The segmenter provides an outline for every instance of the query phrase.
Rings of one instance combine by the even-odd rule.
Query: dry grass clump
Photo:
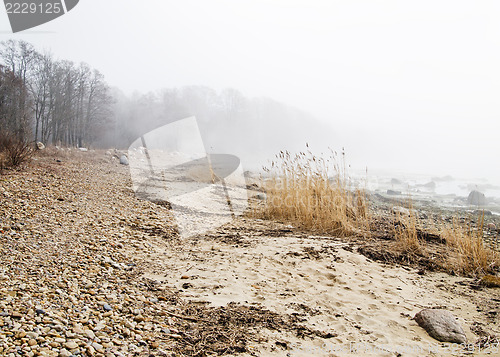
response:
[[[417,228],[418,224],[418,219],[412,208],[411,201],[408,205],[408,209],[409,213],[408,215],[401,212],[396,212],[396,217],[395,230],[394,234],[399,246],[403,253],[413,255],[422,253],[422,248]]]
[[[453,225],[444,229],[442,235],[446,242],[454,254],[453,259],[450,263],[450,268],[463,274],[467,275],[478,276],[494,272],[494,269],[500,267],[500,257],[499,253],[492,250],[485,245],[483,239],[484,217],[484,212],[479,218],[477,227],[473,227],[471,223],[460,223],[454,218]]]
[[[342,152],[342,164],[340,164],[336,153],[332,152],[328,159],[317,157],[310,151],[300,153],[293,155],[286,151],[281,151],[272,163],[270,168],[264,168],[271,176],[264,184],[267,195],[264,214],[267,218],[285,221],[306,229],[343,236],[349,235],[366,225],[368,214],[365,194],[363,190],[351,191],[348,182],[345,165],[345,154]]]
[[[31,159],[33,153],[33,149],[31,145],[26,141],[18,139],[13,136],[6,133],[0,133],[0,170],[7,168],[13,168],[18,167],[27,162]]]
[[[480,284],[490,288],[500,288],[500,277],[499,277],[492,275],[486,275],[482,277],[480,281]]]

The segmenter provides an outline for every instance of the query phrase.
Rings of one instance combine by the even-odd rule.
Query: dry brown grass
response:
[[[314,156],[310,151],[302,152],[294,155],[285,151],[280,153],[266,170],[270,176],[260,185],[265,189],[267,196],[263,206],[259,206],[255,212],[265,218],[293,224],[294,226],[320,233],[333,234],[340,237],[355,235],[367,237],[371,237],[370,226],[371,217],[364,189],[351,189],[346,169],[344,152],[340,157],[333,151],[328,159]],[[494,273],[500,265],[500,255],[483,244],[483,230],[484,216],[480,218],[477,228],[455,222],[452,227],[430,229],[432,222],[420,222],[410,197],[406,204],[406,209],[396,213],[393,234],[397,244],[390,246],[398,254],[402,253],[412,261],[419,261],[420,257],[425,257],[433,254],[437,248],[432,244],[441,243],[441,240],[429,240],[428,233],[446,241],[440,260],[436,264],[455,273],[468,276],[481,276],[488,273]]]
[[[484,213],[479,216],[476,228],[470,223],[460,223],[455,218],[452,225],[444,228],[442,235],[450,249],[452,254],[450,258],[449,268],[461,274],[475,276],[480,276],[485,274],[494,272],[494,269],[500,267],[500,254],[492,250],[486,246],[483,239],[484,217]]]
[[[364,191],[360,189],[352,191],[349,186],[343,152],[341,161],[338,156],[334,151],[327,159],[317,157],[309,151],[293,155],[286,151],[277,155],[270,168],[264,169],[271,175],[264,184],[267,196],[264,212],[266,218],[289,222],[297,226],[319,232],[347,236],[367,226],[368,216],[368,210]]]
[[[492,275],[486,275],[481,278],[480,283],[481,285],[492,288],[500,288],[500,277],[499,277]]]
[[[422,244],[420,241],[417,228],[419,223],[410,200],[408,202],[408,208],[409,214],[407,215],[400,212],[396,212],[396,220],[394,230],[394,235],[398,243],[398,247],[403,253],[408,254],[422,254]]]

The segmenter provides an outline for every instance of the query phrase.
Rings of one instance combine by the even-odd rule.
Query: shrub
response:
[[[4,133],[0,133],[0,169],[9,168],[13,168],[18,167],[23,164],[29,161],[33,153],[33,149],[29,143],[23,140],[17,138],[11,135]]]

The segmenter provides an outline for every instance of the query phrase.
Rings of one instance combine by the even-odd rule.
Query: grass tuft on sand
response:
[[[350,189],[345,167],[345,152],[341,153],[343,160],[339,160],[338,154],[332,151],[330,156],[326,159],[315,156],[310,150],[293,155],[287,151],[281,151],[272,163],[270,168],[264,168],[271,176],[263,183],[267,194],[267,198],[263,213],[266,218],[280,220],[292,223],[297,226],[319,232],[335,234],[341,236],[348,236],[359,230],[368,223],[368,208],[364,191],[360,189],[352,190]]]
[[[475,227],[470,223],[461,223],[456,219],[453,220],[453,225],[443,228],[442,236],[446,241],[452,255],[450,261],[449,268],[461,274],[476,276],[481,276],[492,272],[500,266],[500,254],[494,251],[485,245],[483,238],[484,222],[484,212],[479,215],[477,226]]]
[[[413,255],[419,255],[423,252],[422,248],[422,244],[419,238],[418,231],[417,227],[419,222],[417,217],[410,202],[408,205],[408,210],[409,214],[407,215],[400,212],[396,212],[396,219],[394,229],[394,234],[395,238],[398,243],[398,247],[404,254]]]

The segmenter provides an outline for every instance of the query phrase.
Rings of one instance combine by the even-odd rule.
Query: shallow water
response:
[[[444,177],[435,177],[428,175],[391,174],[387,173],[375,175],[368,175],[364,174],[354,174],[350,176],[351,180],[351,186],[364,188],[370,192],[387,194],[388,190],[401,193],[399,195],[395,195],[394,198],[408,198],[422,200],[431,202],[439,206],[454,208],[486,209],[495,214],[500,214],[500,185],[485,179],[471,179]],[[488,204],[482,207],[468,205],[467,198],[471,191],[476,190],[485,194]]]

